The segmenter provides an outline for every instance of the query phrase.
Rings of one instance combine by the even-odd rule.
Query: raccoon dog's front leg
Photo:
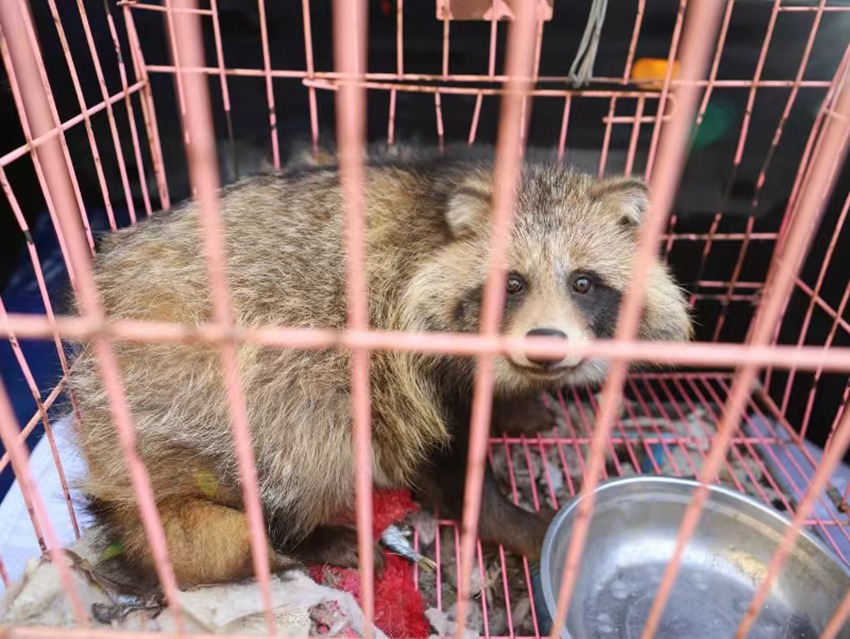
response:
[[[535,395],[519,399],[494,399],[491,423],[491,432],[497,435],[504,433],[512,436],[527,435],[532,436],[550,429],[555,425],[555,416],[556,412],[554,407],[547,407],[544,403],[542,396]]]
[[[539,559],[544,537],[554,512],[548,509],[534,514],[517,506],[500,493],[493,473],[488,464],[485,469],[481,506],[478,525],[478,536],[484,544],[500,544],[510,551],[534,561]],[[458,435],[451,448],[437,453],[432,460],[432,466],[423,478],[420,485],[423,497],[440,510],[440,516],[458,519],[462,518],[468,447],[468,433]]]
[[[316,564],[336,566],[346,568],[359,568],[358,533],[356,527],[341,525],[324,525],[315,529],[300,543],[287,550],[280,550],[285,555],[294,557],[299,561],[308,565]],[[383,569],[384,559],[383,550],[379,544],[375,542],[373,553],[374,566],[376,573],[380,575]],[[272,545],[277,547],[273,537]]]

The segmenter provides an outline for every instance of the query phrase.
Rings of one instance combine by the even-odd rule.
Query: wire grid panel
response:
[[[534,608],[519,614],[531,599],[529,565],[500,551],[494,559],[474,542],[484,463],[492,463],[517,502],[528,507],[557,506],[607,476],[652,472],[724,481],[795,518],[795,528],[812,527],[846,562],[850,537],[846,507],[850,486],[827,485],[850,437],[846,390],[829,396],[826,382],[848,379],[847,273],[836,250],[846,236],[847,195],[835,218],[823,217],[826,249],[809,249],[847,145],[850,104],[846,55],[825,77],[808,78],[807,66],[827,22],[847,15],[842,3],[764,3],[764,40],[749,78],[723,76],[723,56],[733,45],[736,14],[745,3],[680,2],[665,56],[682,64],[649,84],[631,80],[648,7],[638,1],[620,75],[597,77],[584,88],[565,88],[566,68],[551,73],[543,17],[521,4],[507,30],[492,11],[479,71],[452,72],[452,54],[461,26],[444,15],[438,30],[442,39],[430,69],[411,71],[409,3],[392,3],[396,52],[393,69],[373,71],[366,53],[367,17],[365,2],[336,2],[332,30],[337,57],[333,62],[319,50],[313,24],[317,9],[307,0],[301,4],[303,64],[276,66],[269,31],[272,7],[260,2],[257,8],[257,67],[230,66],[219,5],[187,2],[105,4],[102,9],[113,47],[98,47],[83,3],[72,26],[48,0],[55,32],[37,35],[58,39],[79,107],[71,118],[58,111],[32,18],[24,1],[11,0],[0,7],[3,59],[26,143],[0,157],[0,181],[22,235],[31,237],[20,191],[6,173],[16,163],[29,162],[36,173],[82,313],[80,318],[56,317],[36,246],[26,243],[44,306],[43,317],[2,312],[2,324],[39,409],[18,432],[5,391],[0,396],[0,420],[5,448],[0,471],[11,465],[26,492],[36,537],[58,561],[61,548],[36,487],[28,482],[25,436],[42,426],[53,449],[72,521],[74,512],[51,431],[51,406],[62,396],[64,379],[47,394],[38,388],[17,338],[53,339],[66,376],[61,339],[86,337],[94,340],[163,586],[174,609],[176,586],[152,493],[134,449],[133,420],[125,402],[110,344],[114,339],[207,340],[221,345],[248,513],[252,523],[255,565],[271,629],[267,560],[243,399],[233,360],[237,341],[292,347],[340,346],[356,352],[352,389],[360,466],[356,488],[366,618],[373,611],[370,530],[368,350],[386,348],[458,353],[479,357],[463,536],[455,522],[441,521],[429,538],[440,569],[432,580],[417,574],[418,587],[441,608],[479,608],[483,635],[540,635]],[[494,321],[503,302],[496,257],[504,242],[511,206],[509,190],[497,197],[494,270],[485,293],[484,329],[478,336],[415,336],[368,331],[358,236],[361,204],[357,200],[366,94],[384,97],[387,141],[397,139],[407,95],[429,102],[438,146],[447,145],[448,103],[465,99],[468,121],[462,136],[471,145],[482,137],[490,109],[502,183],[509,185],[519,163],[519,151],[534,133],[534,113],[558,105],[557,158],[569,161],[577,114],[587,107],[600,111],[595,167],[642,174],[651,180],[655,204],[643,231],[634,281],[625,298],[615,342],[563,347],[564,353],[612,358],[611,377],[599,396],[579,388],[547,399],[557,419],[554,429],[526,437],[488,437],[492,355],[507,348],[552,353],[552,345],[499,338]],[[344,334],[276,327],[247,330],[232,326],[222,269],[216,189],[219,182],[210,94],[223,114],[230,144],[234,143],[235,82],[259,82],[268,120],[268,149],[275,168],[284,163],[277,99],[280,84],[302,86],[315,147],[327,133],[319,108],[332,95],[339,113],[337,132],[351,230],[349,285],[352,324]],[[121,226],[116,204],[120,200],[130,223],[170,203],[167,142],[152,79],[160,74],[174,79],[174,109],[187,150],[191,192],[204,204],[206,251],[216,302],[216,322],[201,328],[119,321],[106,332],[89,264],[95,245],[89,202],[80,186],[81,161],[65,136],[84,129],[108,228]],[[712,98],[723,92],[743,92],[745,108],[728,166],[734,176],[754,162],[757,168],[746,216],[723,214],[696,223],[671,213],[691,125],[707,119]],[[698,256],[684,267],[693,305],[703,323],[702,343],[657,348],[634,340],[647,259],[659,244],[675,266],[678,252]],[[818,101],[810,133],[795,157],[784,214],[770,219],[756,215],[799,98],[813,93]],[[782,23],[805,20],[797,72],[780,78],[765,75]],[[752,139],[765,91],[781,95],[782,112],[765,146]],[[154,47],[140,39],[136,20],[158,18],[172,57],[160,64]],[[581,553],[582,529],[576,532],[552,635],[558,635]],[[626,375],[626,365],[635,360],[695,366],[709,372]],[[831,421],[829,444],[823,456],[804,442],[814,416]],[[651,635],[675,576],[676,564],[670,564],[645,631]],[[682,545],[697,521],[701,507],[698,495],[683,522]],[[850,612],[849,595],[823,635],[833,637]],[[67,32],[81,29],[89,58],[68,45]],[[103,73],[107,65],[118,69],[119,86],[110,87]],[[98,93],[93,101],[82,85],[93,70]],[[102,166],[118,166],[118,197]],[[785,545],[778,550],[764,589],[780,569]],[[804,307],[802,325],[787,314],[794,304]],[[204,54],[201,23],[213,30]],[[88,616],[76,599],[74,608],[82,625]],[[795,411],[791,399],[801,393],[808,399]],[[837,295],[827,288],[836,279],[843,284]],[[743,624],[759,612],[755,601]],[[107,136],[98,140],[96,128],[105,125]]]

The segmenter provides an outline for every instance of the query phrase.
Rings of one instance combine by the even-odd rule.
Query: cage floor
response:
[[[731,384],[730,374],[640,374],[631,376],[607,453],[605,478],[649,473],[690,477],[698,475],[710,448]],[[489,456],[492,467],[515,502],[531,510],[543,505],[559,508],[580,490],[581,479],[589,449],[598,401],[595,393],[576,389],[558,397],[545,397],[554,417],[554,426],[532,436],[495,437],[490,440]],[[801,443],[774,403],[758,389],[749,399],[746,411],[733,436],[722,472],[717,481],[745,493],[786,514],[793,513],[814,472],[821,451]],[[478,545],[471,586],[476,600],[466,627],[488,637],[532,637],[541,635],[532,595],[529,563],[502,551],[487,550]],[[414,523],[414,542],[419,551],[438,562],[435,573],[417,572],[417,586],[433,621],[453,623],[460,534],[456,522],[418,515]],[[840,494],[833,485],[821,499],[806,526],[823,539],[845,563],[850,557],[850,516],[839,509]]]

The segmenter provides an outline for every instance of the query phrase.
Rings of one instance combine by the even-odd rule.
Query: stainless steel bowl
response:
[[[600,483],[587,544],[562,637],[569,639],[638,639],[642,630],[665,567],[674,549],[682,517],[698,482],[676,478],[641,476]],[[744,615],[789,521],[773,510],[735,491],[713,486],[695,535],[685,550],[682,565],[656,635],[658,639],[730,639]],[[804,530],[771,590],[770,595],[748,637],[752,639],[800,639],[818,636],[850,588],[850,570],[817,539]],[[550,615],[554,618],[564,562],[580,498],[569,504],[554,518],[543,544],[540,569],[543,596]],[[839,632],[840,639],[850,638],[850,627]]]

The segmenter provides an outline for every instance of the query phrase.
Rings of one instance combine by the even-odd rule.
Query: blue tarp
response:
[[[32,231],[33,241],[38,254],[50,299],[55,313],[66,312],[71,293],[67,272],[50,216],[44,213]],[[17,265],[1,295],[4,306],[9,313],[29,313],[43,315],[45,310],[27,247],[22,247]],[[26,424],[36,412],[36,404],[22,371],[8,340],[2,339],[0,343],[0,377],[11,399],[16,417],[20,425]],[[23,340],[19,342],[43,399],[52,390],[61,376],[61,367],[55,344],[52,340]],[[87,211],[93,233],[98,236],[108,231],[108,220],[104,210]],[[13,479],[10,468],[0,474],[0,499],[5,495]],[[27,441],[30,450],[43,435],[43,429],[40,425],[33,430]],[[116,210],[115,215],[119,226],[126,226],[130,221],[125,210]],[[50,414],[58,414],[64,410],[64,398],[60,398]],[[0,456],[6,451],[0,444]]]

